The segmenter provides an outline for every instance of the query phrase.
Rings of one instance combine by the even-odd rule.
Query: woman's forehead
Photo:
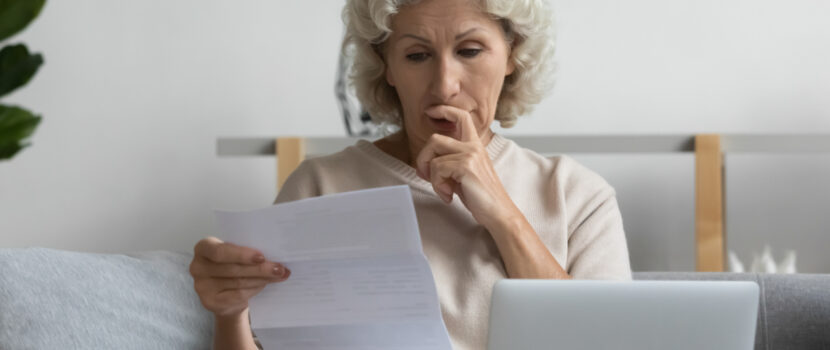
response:
[[[472,33],[480,32],[486,34],[495,29],[499,29],[499,23],[477,6],[472,5],[470,1],[460,0],[450,0],[445,4],[440,0],[422,2],[404,7],[398,13],[392,17],[390,27],[392,31],[390,39],[398,39],[406,37],[433,38],[437,36],[450,36],[450,39],[458,39],[462,36]]]
[[[399,8],[397,14],[392,16],[392,22],[408,23],[429,22],[442,22],[454,19],[462,18],[477,19],[487,19],[488,15],[477,2],[466,0],[427,0],[418,2],[408,5],[404,5]]]
[[[474,37],[478,35],[492,35],[496,33],[491,28],[483,26],[476,22],[468,22],[446,27],[424,26],[415,26],[400,28],[397,30],[393,30],[389,40],[394,40],[413,39],[417,41],[423,41],[430,42],[438,40],[460,41],[470,37]]]

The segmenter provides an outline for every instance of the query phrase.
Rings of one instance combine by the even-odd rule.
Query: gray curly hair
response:
[[[516,67],[513,73],[506,77],[498,102],[495,119],[505,128],[513,127],[519,116],[530,113],[552,87],[555,64],[553,57],[555,49],[552,10],[544,0],[480,0],[483,10],[502,24],[506,37],[513,47],[510,58]],[[377,124],[401,125],[402,107],[396,91],[385,79],[386,66],[380,53],[380,47],[390,36],[391,17],[397,13],[400,7],[416,3],[421,0],[347,0],[342,15],[346,30],[341,52],[352,60],[349,76],[358,99]]]

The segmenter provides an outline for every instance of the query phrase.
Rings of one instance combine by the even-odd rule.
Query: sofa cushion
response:
[[[187,270],[193,254],[167,251],[154,251],[124,254],[107,254],[85,253],[39,248],[0,249],[0,349],[210,349],[213,327],[213,316],[202,307],[193,289],[193,282]],[[634,280],[749,280],[759,284],[761,291],[755,349],[830,349],[830,275],[678,272],[635,272]]]
[[[633,274],[634,280],[741,280],[757,282],[760,288],[759,308],[756,332],[755,349],[830,349],[830,275],[822,274],[770,274],[748,273],[685,272],[638,272]]]
[[[152,251],[129,254],[107,254],[85,253],[39,248],[0,249],[0,349],[209,349],[211,345],[213,322],[212,314],[202,307],[193,288],[193,282],[187,270],[192,254],[164,251]]]

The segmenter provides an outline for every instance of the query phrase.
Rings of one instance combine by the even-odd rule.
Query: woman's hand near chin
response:
[[[470,113],[458,108],[447,106],[438,106],[427,109],[425,113],[432,118],[442,118],[455,122],[461,131],[459,140],[439,134],[433,134],[417,156],[415,165],[419,176],[431,183],[435,192],[447,203],[451,202],[454,194],[458,194],[462,202],[479,224],[486,228],[494,240],[504,262],[506,273],[510,278],[536,278],[567,279],[572,278],[556,260],[536,233],[533,227],[511,199],[494,168],[484,143],[479,137]]]
[[[446,119],[455,123],[462,133],[458,139],[439,134],[433,134],[417,156],[415,165],[418,175],[425,180],[430,182],[438,196],[448,204],[453,200],[453,194],[457,194],[465,206],[479,223],[487,227],[499,220],[507,219],[511,215],[520,214],[506,191],[493,166],[485,146],[479,136],[470,113],[462,109],[445,105],[428,108],[425,112],[428,116]]]

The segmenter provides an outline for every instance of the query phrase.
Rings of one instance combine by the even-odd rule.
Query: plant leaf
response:
[[[18,107],[0,105],[0,160],[9,159],[22,149],[30,145],[24,142],[34,131],[41,120],[41,117],[37,116],[26,110]]]
[[[39,54],[30,54],[28,50],[24,44],[5,46],[0,52],[0,97],[26,84],[34,75],[43,63],[43,57]]]
[[[17,33],[23,29],[33,20],[37,17],[45,3],[45,0],[0,0],[0,41],[4,40],[9,37]]]

